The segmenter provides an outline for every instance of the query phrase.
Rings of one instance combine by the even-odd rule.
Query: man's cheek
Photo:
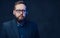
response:
[[[20,15],[17,14],[14,16],[18,17]]]
[[[19,13],[16,13],[16,15],[19,15]]]
[[[26,15],[27,14],[23,14],[24,18]]]

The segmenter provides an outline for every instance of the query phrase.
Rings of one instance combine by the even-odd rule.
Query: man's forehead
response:
[[[17,4],[16,6],[15,4],[15,9],[22,9],[20,10],[24,9],[25,11],[26,7],[24,4]]]

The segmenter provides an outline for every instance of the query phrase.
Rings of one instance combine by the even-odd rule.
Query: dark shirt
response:
[[[18,31],[19,33],[19,37],[21,38],[25,37],[24,36],[23,32],[24,34],[23,28],[23,24],[17,24]]]

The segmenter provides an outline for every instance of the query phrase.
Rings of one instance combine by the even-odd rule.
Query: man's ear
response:
[[[13,15],[15,15],[15,11],[13,9]]]

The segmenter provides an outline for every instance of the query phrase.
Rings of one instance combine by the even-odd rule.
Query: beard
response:
[[[21,23],[27,20],[27,16],[28,15],[24,16],[21,15],[17,17],[15,16],[14,16],[17,22]]]
[[[26,17],[22,16],[18,16],[20,17],[15,17],[17,22],[20,23],[24,22],[26,19]]]
[[[21,16],[17,17],[17,19],[18,21],[23,20],[24,20],[25,17],[24,16]]]

